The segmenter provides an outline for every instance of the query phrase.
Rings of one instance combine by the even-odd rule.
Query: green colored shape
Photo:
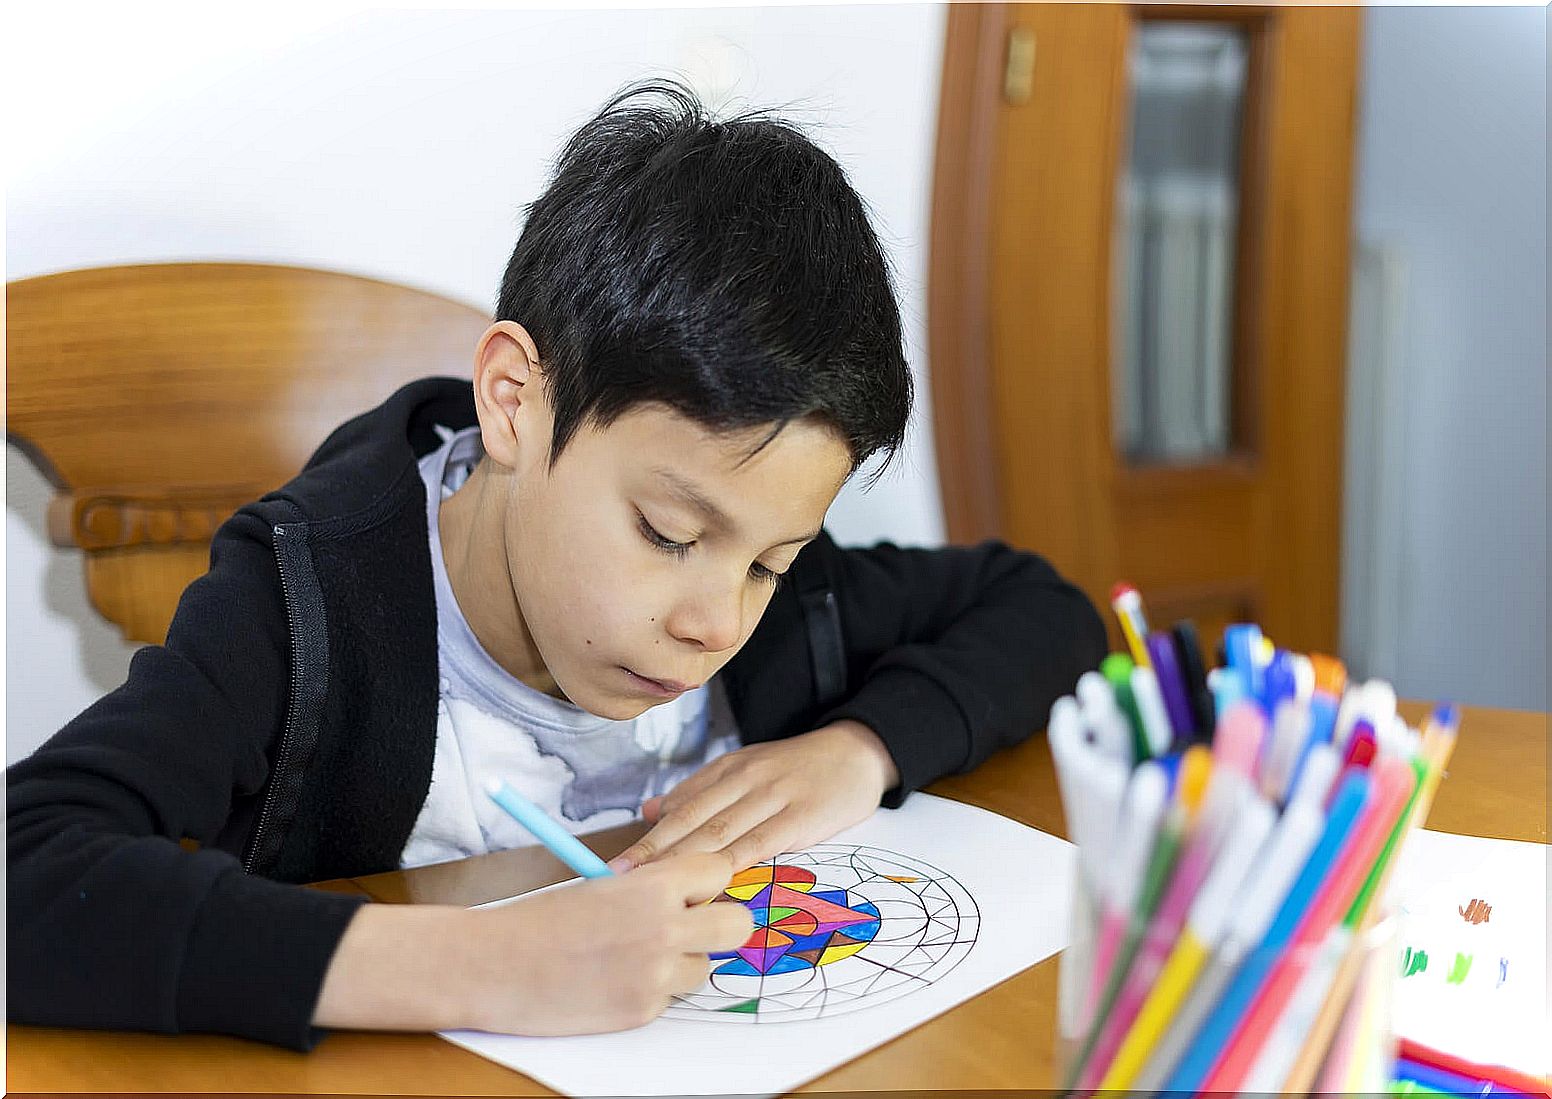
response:
[[[759,999],[755,998],[739,1004],[719,1009],[721,1012],[753,1014],[758,1012]]]
[[[773,924],[785,918],[798,912],[798,909],[789,907],[774,907],[769,910],[768,922]]]

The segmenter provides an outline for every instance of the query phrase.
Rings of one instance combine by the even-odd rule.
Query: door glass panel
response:
[[[1130,128],[1127,160],[1119,176],[1116,246],[1115,420],[1120,448],[1131,464],[1211,461],[1231,451],[1236,245],[1239,214],[1239,170],[1249,50],[1246,29],[1235,23],[1144,19],[1135,23],[1129,52]]]

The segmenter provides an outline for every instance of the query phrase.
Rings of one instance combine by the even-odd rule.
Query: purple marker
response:
[[[1172,638],[1166,633],[1155,631],[1147,636],[1146,643],[1148,654],[1156,675],[1174,736],[1175,750],[1182,750],[1190,741],[1196,730],[1185,688],[1185,682],[1180,670]]]

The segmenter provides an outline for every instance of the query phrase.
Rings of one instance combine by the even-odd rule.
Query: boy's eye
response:
[[[677,542],[666,537],[656,530],[642,514],[638,511],[638,526],[644,538],[658,549],[682,557],[687,553],[693,542]]]
[[[774,587],[779,586],[783,578],[784,574],[771,569],[755,561],[750,567],[749,571],[751,578]]]

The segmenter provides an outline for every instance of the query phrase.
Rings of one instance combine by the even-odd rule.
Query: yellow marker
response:
[[[1145,642],[1148,629],[1141,598],[1136,589],[1121,581],[1112,587],[1111,594],[1111,606],[1116,615],[1135,666],[1152,668]]]
[[[1098,1086],[1100,1091],[1129,1088],[1197,978],[1208,956],[1208,948],[1186,928],[1157,978],[1153,988]]]

